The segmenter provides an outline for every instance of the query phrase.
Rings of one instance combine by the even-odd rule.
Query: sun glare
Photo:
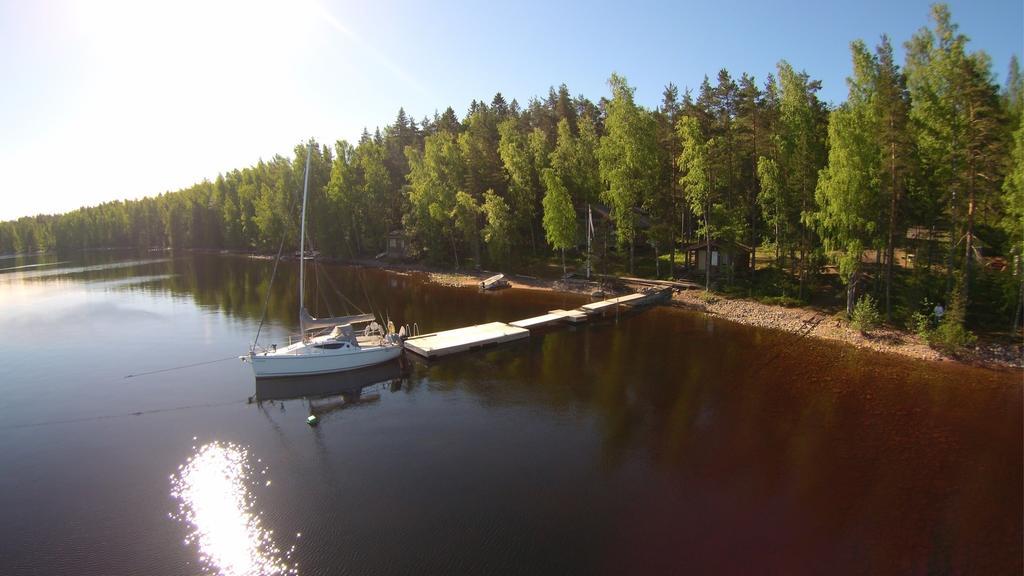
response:
[[[289,560],[293,549],[283,553],[274,542],[271,531],[263,526],[255,505],[255,498],[249,488],[254,473],[246,449],[230,443],[213,442],[200,447],[192,457],[171,478],[172,487],[171,494],[179,503],[176,518],[190,527],[185,543],[197,547],[201,563],[208,573],[235,576],[290,575],[299,573]]]
[[[67,34],[55,39],[74,60],[67,91],[44,125],[26,128],[18,148],[0,161],[11,177],[11,189],[38,188],[33,175],[48,171],[47,195],[22,210],[63,211],[109,199],[137,197],[185,187],[232,166],[242,166],[285,149],[295,140],[297,127],[308,125],[313,114],[309,101],[312,90],[306,85],[304,63],[313,52],[324,23],[307,6],[275,0],[148,2],[103,0],[72,3],[61,18]],[[55,173],[48,167],[54,145],[75,152],[66,156],[63,169]]]

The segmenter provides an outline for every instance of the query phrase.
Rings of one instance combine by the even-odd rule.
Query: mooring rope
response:
[[[227,402],[199,404],[147,410],[119,413],[96,416],[45,421],[40,422],[6,425],[0,425],[0,430],[5,430],[36,427],[52,425],[78,423],[152,414],[156,413],[177,411],[190,409],[219,407],[240,404],[248,401],[246,400],[237,400]]]
[[[173,371],[188,368],[211,364],[222,362],[229,360],[238,360],[240,357],[236,355],[230,357],[207,361],[177,366],[173,367],[126,375],[124,379]]]

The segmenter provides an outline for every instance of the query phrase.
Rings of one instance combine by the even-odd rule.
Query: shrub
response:
[[[930,333],[928,340],[929,344],[949,354],[953,355],[965,348],[972,345],[977,341],[977,337],[963,325],[966,314],[966,307],[959,286],[953,289],[949,308],[936,329]]]
[[[772,297],[767,297],[759,299],[761,302],[768,305],[776,305],[788,308],[800,307],[804,303],[797,298],[786,296],[774,296]]]
[[[963,324],[955,321],[951,315],[945,317],[936,329],[928,334],[928,340],[929,344],[949,354],[955,354],[972,345],[976,342],[977,338],[974,334],[963,326]]]
[[[931,335],[931,320],[929,316],[919,311],[915,311],[911,316],[910,327],[913,332],[925,340],[928,341]]]
[[[759,296],[779,296],[794,295],[798,293],[798,281],[786,271],[779,269],[774,267],[758,269],[754,274],[751,283],[751,289],[754,295]]]
[[[707,291],[699,293],[698,297],[703,303],[708,304],[713,304],[719,302],[719,297],[713,292]]]
[[[876,301],[870,294],[866,294],[858,300],[850,317],[850,322],[852,327],[864,333],[868,333],[874,329],[879,325],[881,318]]]

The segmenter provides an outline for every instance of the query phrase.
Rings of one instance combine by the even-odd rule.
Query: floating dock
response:
[[[578,311],[552,310],[547,314],[540,316],[517,321],[509,323],[511,326],[528,329],[541,327],[559,322],[563,320],[578,321],[572,319],[581,316],[585,319],[585,314]]]
[[[407,339],[404,344],[405,348],[427,358],[432,358],[472,350],[529,337],[529,330],[500,322],[491,323],[422,335]]]
[[[581,323],[586,321],[588,317],[586,313],[580,309],[576,309],[568,311],[559,309],[549,311],[549,314],[560,314],[563,319],[571,323]]]
[[[638,305],[648,300],[652,296],[648,294],[636,293],[628,295],[592,303],[581,306],[581,310],[588,314],[598,314],[622,305]]]
[[[627,308],[647,305],[667,296],[668,292],[662,291],[654,293],[637,293],[592,303],[573,310],[551,310],[547,314],[508,323],[494,322],[417,336],[406,339],[404,343],[405,348],[423,357],[433,358],[482,348],[529,337],[531,329],[537,329],[564,321],[574,323],[586,322],[589,317],[599,315],[621,306]]]

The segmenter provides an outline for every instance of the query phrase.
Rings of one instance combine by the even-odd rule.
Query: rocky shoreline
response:
[[[852,328],[843,320],[835,315],[809,308],[789,308],[742,299],[728,299],[717,296],[705,297],[702,291],[685,291],[674,294],[673,303],[684,308],[697,310],[743,324],[758,327],[776,329],[845,343],[858,347],[930,361],[954,361],[982,367],[1024,369],[1024,345],[1017,343],[1012,344],[981,342],[954,357],[946,355],[930,346],[920,336],[887,326],[882,326],[866,334]]]

